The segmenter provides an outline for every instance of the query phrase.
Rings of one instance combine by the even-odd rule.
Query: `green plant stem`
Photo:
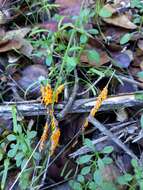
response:
[[[75,32],[75,30],[73,30],[68,44],[65,54],[63,58],[63,59],[60,70],[58,77],[58,79],[55,86],[54,90],[54,94],[53,99],[54,100],[55,98],[56,89],[57,89],[61,81],[61,76],[63,72],[65,65],[66,61],[65,60],[68,55],[69,50],[73,40]],[[53,101],[52,107],[52,111],[54,107],[54,101]]]

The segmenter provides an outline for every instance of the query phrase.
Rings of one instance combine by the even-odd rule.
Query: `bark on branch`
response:
[[[3,104],[0,104],[0,116],[6,116],[11,117],[11,114],[12,106],[16,105],[18,112],[20,112],[23,116],[27,116],[46,115],[47,113],[46,108],[38,101],[25,101],[21,102],[10,102],[12,103],[7,102]],[[127,94],[109,97],[108,99],[104,101],[100,109],[100,111],[111,110],[123,107],[143,106],[143,100],[140,100],[136,99],[135,94],[131,93],[129,94]],[[89,112],[94,105],[95,105],[96,99],[97,98],[92,98],[90,99],[84,99],[76,100],[71,107],[71,108],[69,111],[69,113],[82,113]],[[55,112],[59,113],[65,106],[66,104],[66,102],[62,102],[56,105],[55,106]]]

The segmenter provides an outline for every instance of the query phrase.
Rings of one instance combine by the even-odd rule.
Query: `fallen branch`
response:
[[[132,126],[136,123],[137,123],[136,119],[135,121],[123,122],[125,123],[117,124],[117,126],[114,122],[114,126],[110,129],[111,132],[117,136],[118,136],[123,132],[126,127],[128,127]],[[86,153],[91,152],[91,149],[86,146],[84,146],[80,148],[74,152],[69,155],[69,157],[74,159],[78,156],[85,154],[88,154]],[[106,135],[107,136],[102,136],[94,140],[92,140],[93,145],[97,145],[97,144],[105,141],[109,139],[110,138]],[[106,124],[105,123],[105,127],[110,125]],[[92,128],[95,130],[96,130],[96,128]],[[115,132],[116,131],[118,132]]]
[[[24,116],[30,116],[43,115],[47,115],[47,109],[39,102],[41,101],[24,101],[22,102],[12,102],[10,103],[8,102],[0,105],[0,117],[2,116],[11,117],[12,106],[16,105],[18,112],[19,112]],[[123,107],[143,106],[143,101],[141,100],[136,99],[134,92],[129,94],[120,95],[116,96],[112,96],[105,100],[102,105],[99,111],[112,110]],[[90,99],[84,99],[76,100],[73,104],[68,112],[69,113],[85,113],[90,111],[91,109],[95,104],[96,98],[92,98]],[[55,106],[55,112],[58,113],[59,113],[59,111],[64,109],[67,102],[62,102],[56,105]],[[141,91],[140,94],[142,93]]]
[[[111,132],[103,125],[97,120],[94,118],[90,116],[89,115],[88,121],[89,119],[89,122],[93,124],[97,129],[105,135],[107,136],[116,144],[122,149],[130,156],[132,156],[130,157],[139,161],[138,157],[124,144],[123,143],[120,139],[119,139]]]

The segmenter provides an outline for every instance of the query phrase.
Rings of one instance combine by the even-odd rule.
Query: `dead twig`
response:
[[[76,97],[78,89],[78,76],[76,68],[74,72],[75,78],[75,85],[74,83],[73,91],[70,97],[69,98],[69,99],[63,110],[58,114],[57,113],[57,118],[58,120],[62,120],[69,112],[74,101]]]
[[[88,121],[94,125],[97,129],[105,135],[111,138],[111,140],[115,143],[121,148],[129,155],[134,159],[138,160],[139,161],[138,157],[124,144],[122,144],[124,143],[120,140],[111,132],[102,124],[97,120],[94,118],[90,116],[88,117]]]
[[[49,165],[50,159],[50,155],[49,153],[48,158],[46,162],[46,166],[44,167],[46,167],[44,171],[43,178],[42,176],[41,184],[39,188],[42,189],[40,188],[44,187],[45,182],[46,178]]]
[[[119,124],[114,124],[112,128],[110,130],[111,132],[115,132],[113,133],[117,136],[121,134],[124,130],[124,128],[130,126],[134,125],[137,121],[129,121],[131,122],[127,122]],[[91,149],[85,146],[84,146],[80,148],[68,156],[71,158],[76,158],[76,157],[81,155],[84,154],[85,154],[91,151]],[[93,145],[95,145],[99,143],[104,142],[104,141],[109,139],[109,137],[107,136],[102,136],[97,139],[93,140],[92,141]],[[109,126],[109,124],[107,124],[104,126]],[[92,129],[96,130],[98,129],[94,128]],[[116,132],[114,131],[119,130]]]

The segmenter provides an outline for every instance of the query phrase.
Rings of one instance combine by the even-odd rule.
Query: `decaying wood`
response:
[[[47,113],[47,109],[39,102],[41,101],[24,101],[22,102],[17,102],[5,103],[0,105],[0,116],[4,116],[11,117],[11,114],[12,106],[16,106],[19,113],[23,115],[23,116],[27,116],[46,115]],[[100,111],[110,110],[114,110],[121,107],[122,107],[143,106],[143,102],[142,100],[138,100],[136,99],[134,94],[132,93],[128,94],[127,94],[115,96],[110,97],[104,101],[100,109]],[[92,98],[90,99],[84,99],[76,100],[71,107],[71,108],[69,111],[69,113],[84,113],[89,112],[96,102],[96,98]],[[56,105],[55,106],[55,112],[59,113],[59,111],[63,109],[65,107],[66,103],[67,102],[62,102]]]

